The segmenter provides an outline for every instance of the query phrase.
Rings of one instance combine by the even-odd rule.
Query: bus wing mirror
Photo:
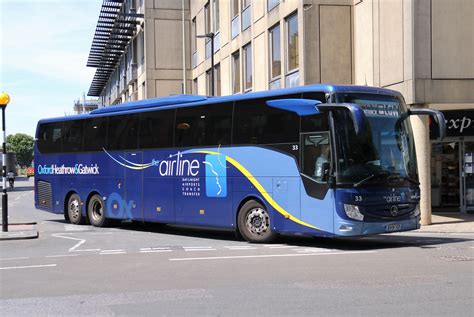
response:
[[[410,108],[408,111],[409,115],[428,115],[434,118],[434,119],[437,123],[439,128],[439,140],[443,140],[446,135],[446,121],[444,116],[442,112],[437,110],[431,109],[426,109]]]
[[[294,112],[298,114],[299,116],[303,116],[319,114],[320,112],[316,106],[322,103],[318,100],[306,99],[278,99],[276,100],[272,100],[266,101],[266,104],[271,107],[283,110]]]
[[[342,103],[340,104],[321,104],[317,105],[318,109],[323,110],[339,110],[344,109],[349,111],[354,127],[356,134],[360,134],[364,127],[365,121],[366,121],[366,117],[364,112],[360,106],[356,104],[346,103]]]
[[[328,162],[324,162],[322,165],[322,172],[321,181],[326,182],[328,181],[329,177],[330,163]]]

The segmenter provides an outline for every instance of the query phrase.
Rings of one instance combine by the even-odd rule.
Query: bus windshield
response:
[[[356,135],[353,125],[346,122],[351,122],[348,111],[341,111],[335,112],[335,130],[337,166],[337,183],[343,185],[352,185],[356,187],[365,185],[384,184],[390,186],[401,186],[418,185],[418,179],[416,171],[416,158],[412,132],[409,120],[406,114],[406,107],[400,99],[394,96],[366,94],[343,94],[338,97],[338,102],[356,103],[364,110],[367,121],[361,133]]]

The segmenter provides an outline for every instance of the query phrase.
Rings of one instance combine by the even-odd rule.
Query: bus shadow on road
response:
[[[427,249],[432,248],[436,248],[440,245],[445,244],[459,243],[468,241],[472,241],[472,239],[461,238],[457,237],[421,236],[411,236],[391,234],[389,235],[382,235],[365,237],[349,238],[299,238],[288,236],[282,237],[279,242],[294,246],[334,249],[344,251],[354,251],[371,250],[390,249],[412,247]]]
[[[221,240],[235,241],[236,239],[235,234],[233,230],[227,230],[212,228],[195,227],[171,225],[156,223],[127,222],[122,222],[119,227],[120,229],[125,230],[129,230],[146,232],[179,236],[191,237],[208,239]]]
[[[329,238],[298,236],[291,236],[281,235],[275,243],[298,247],[317,248],[332,249],[344,251],[354,251],[369,250],[388,249],[412,247],[423,248],[436,248],[440,245],[445,244],[459,243],[469,241],[473,241],[473,239],[453,237],[425,236],[388,234],[382,235],[353,238]],[[129,230],[171,235],[191,237],[206,239],[233,241],[238,241],[233,230],[226,230],[211,228],[180,226],[150,223],[122,222],[119,227],[123,230]],[[248,243],[243,241],[241,243]]]

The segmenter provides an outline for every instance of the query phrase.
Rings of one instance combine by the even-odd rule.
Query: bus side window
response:
[[[84,142],[83,151],[101,151],[106,146],[107,124],[107,117],[95,117],[97,118],[88,119],[86,120],[84,130]]]
[[[78,152],[82,151],[83,141],[84,124],[85,120],[73,120],[71,121],[65,121],[63,125],[63,132],[62,145],[61,152]]]
[[[110,116],[109,118],[107,130],[107,149],[112,150],[137,149],[138,143],[138,124],[139,114],[131,114],[127,115]]]
[[[299,117],[296,113],[273,108],[266,105],[266,101],[271,99],[300,98],[301,94],[293,95],[280,96],[272,98],[264,98],[253,100],[244,100],[236,102],[234,119],[233,144],[267,144],[290,143],[296,143],[299,139]]]
[[[38,135],[38,148],[41,153],[57,153],[61,151],[62,127],[62,122],[54,122],[50,123],[44,123],[40,125]]]
[[[232,107],[232,103],[227,103],[223,104],[214,104],[196,107],[190,107],[178,108],[176,116],[175,139],[175,147],[196,146],[226,145],[230,144],[231,130]]]
[[[310,177],[319,182],[324,182],[325,170],[324,172],[325,163],[329,163],[331,159],[330,155],[329,132],[322,132],[318,133],[303,135],[302,162],[302,172],[306,175]]]
[[[148,112],[144,112],[140,114],[139,133],[139,149],[156,148],[167,148],[173,146],[173,129],[175,110],[163,110]]]

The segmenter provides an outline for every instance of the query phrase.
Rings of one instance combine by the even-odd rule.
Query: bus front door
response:
[[[143,169],[137,169],[125,168],[125,194],[126,210],[125,219],[138,220],[143,220],[143,195],[142,197],[143,189]],[[132,162],[135,164],[143,164],[143,152],[125,152],[125,158],[128,162]]]

